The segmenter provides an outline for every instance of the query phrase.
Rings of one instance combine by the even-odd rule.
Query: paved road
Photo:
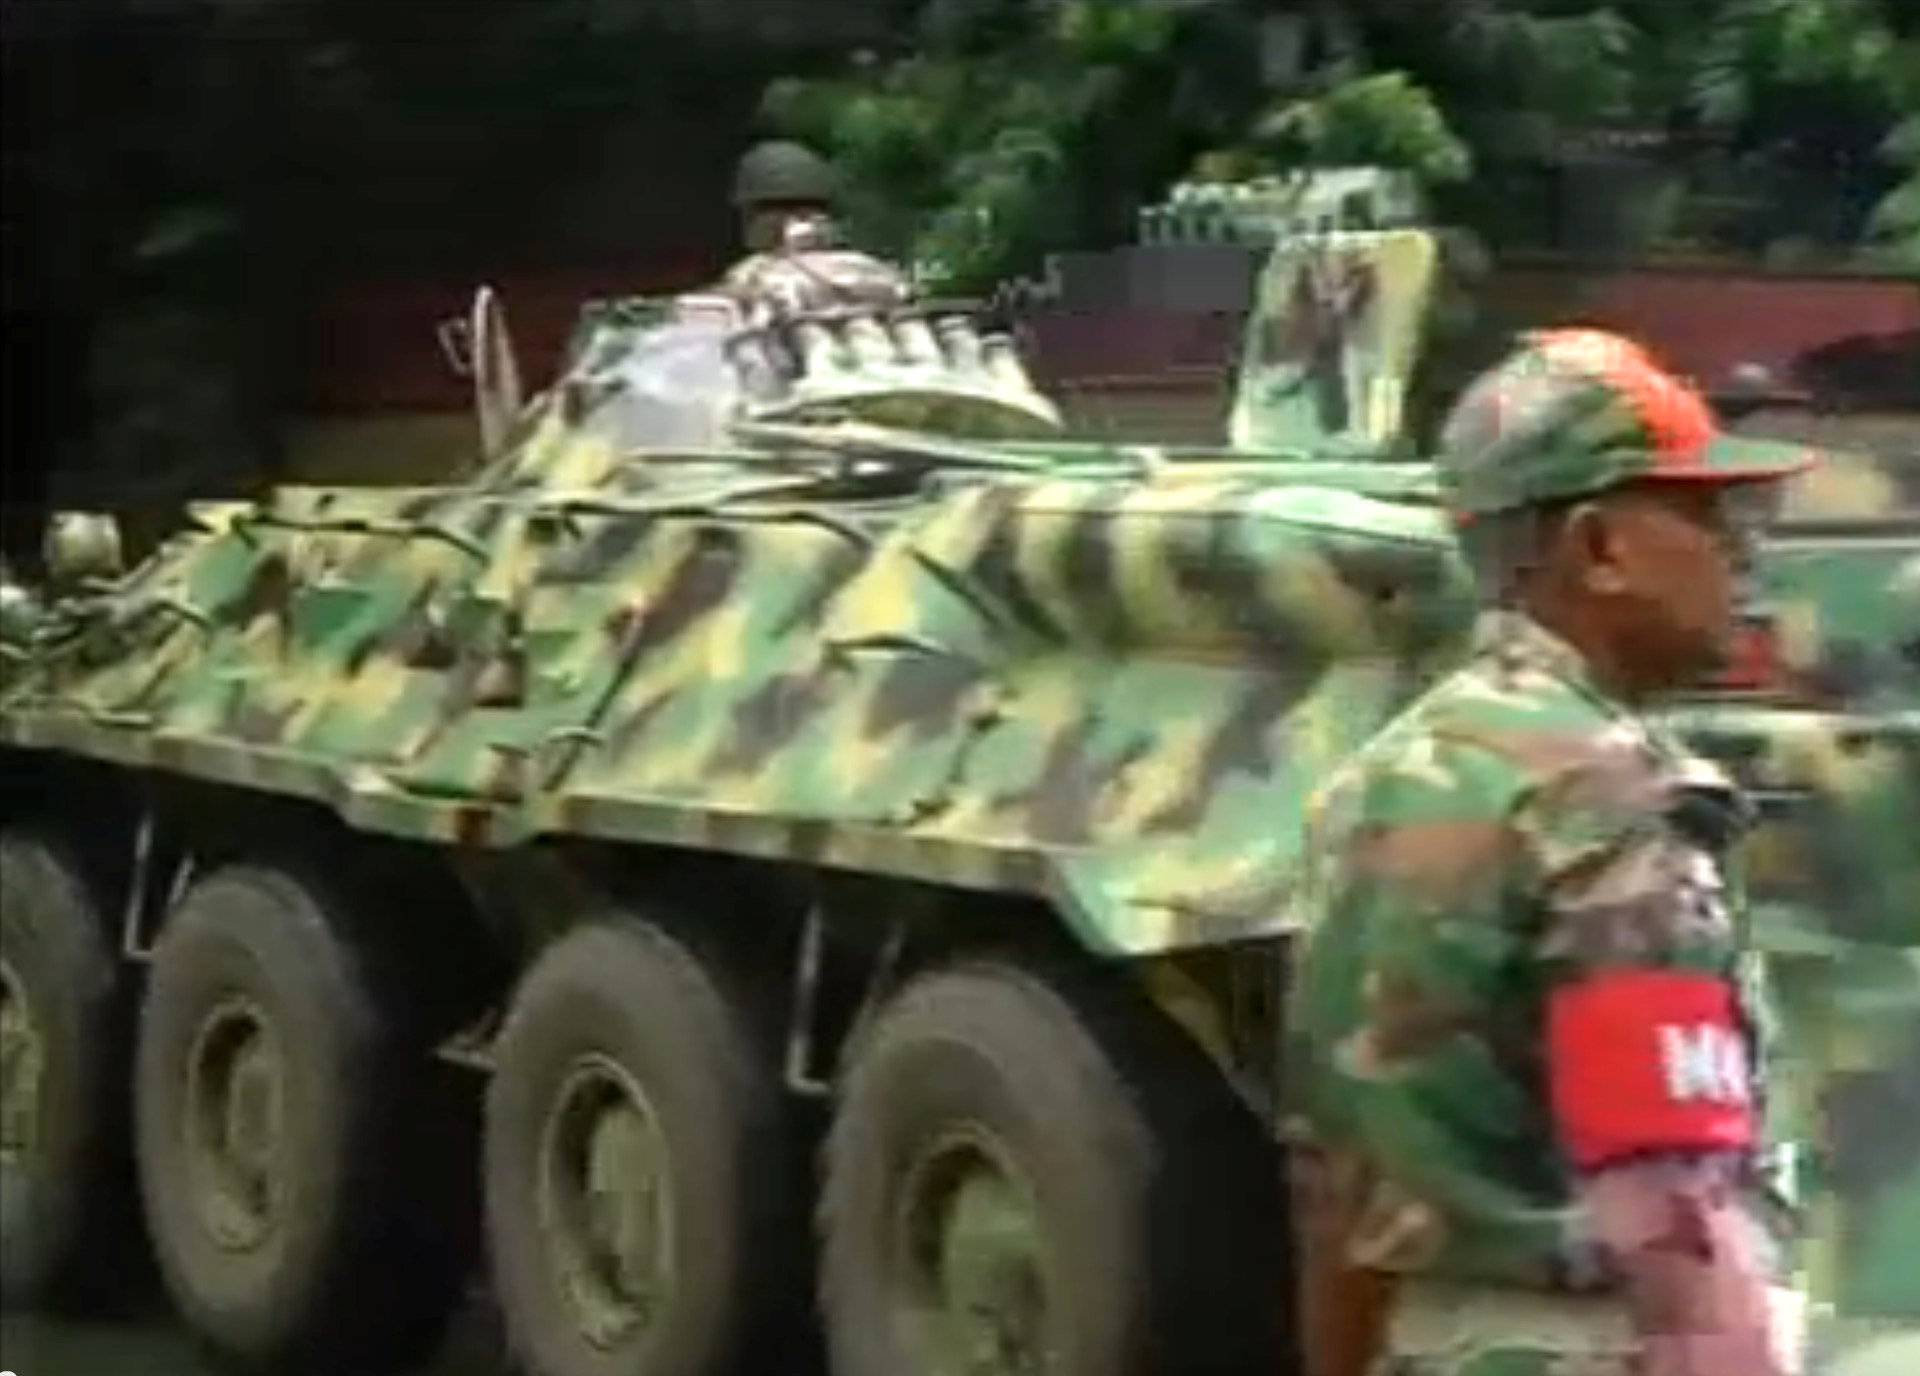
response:
[[[155,1320],[108,1324],[73,1325],[31,1316],[8,1314],[0,1317],[0,1367],[19,1376],[150,1376],[213,1376],[209,1368],[196,1360],[183,1334]]]
[[[113,1320],[79,1322],[28,1314],[0,1313],[0,1370],[18,1376],[227,1376],[196,1351],[190,1338],[156,1300],[147,1313]],[[506,1376],[506,1364],[500,1358],[493,1330],[477,1312],[464,1313],[453,1325],[443,1350],[431,1363],[408,1376]]]

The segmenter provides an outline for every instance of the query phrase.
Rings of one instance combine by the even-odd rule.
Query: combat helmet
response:
[[[739,209],[768,203],[828,203],[834,198],[837,180],[833,168],[809,147],[791,140],[764,140],[744,153],[736,169],[731,202]]]

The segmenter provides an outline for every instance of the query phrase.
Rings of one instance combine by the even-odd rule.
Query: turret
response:
[[[754,423],[815,424],[856,421],[956,438],[1038,438],[1060,430],[1058,409],[1035,387],[1010,337],[982,330],[970,309],[934,304],[785,311],[751,318],[736,299],[722,293],[699,293],[664,301],[635,299],[596,303],[587,308],[553,387],[524,406],[475,374],[485,447],[497,480],[567,482],[615,457],[646,450],[728,450],[751,444]],[[474,319],[493,321],[469,355],[490,360],[492,376],[517,376],[497,358],[506,329],[490,293],[483,287]]]

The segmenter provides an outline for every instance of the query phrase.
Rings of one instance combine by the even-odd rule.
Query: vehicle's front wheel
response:
[[[191,1327],[225,1353],[277,1371],[364,1369],[413,1358],[432,1341],[452,1299],[460,1262],[457,1093],[405,1029],[405,988],[376,979],[377,952],[332,887],[298,872],[235,864],[195,885],[170,917],[155,952],[136,1062],[136,1136],[143,1198],[164,1280]]]
[[[740,1008],[713,966],[661,927],[625,915],[582,926],[556,941],[528,971],[499,1040],[485,1115],[486,1211],[496,1290],[515,1352],[535,1376],[729,1376],[764,1356],[773,1370],[798,1370],[784,1341],[797,1283],[791,1269],[799,1234],[779,1088]]]
[[[984,962],[935,971],[912,981],[869,1027],[856,1046],[828,1144],[821,1299],[835,1376],[1132,1376],[1280,1370],[1274,1339],[1287,1301],[1276,1264],[1282,1219],[1275,1184],[1237,1125],[1215,1118],[1193,1081],[1205,1068],[1154,1037],[1137,1039],[1139,1010],[1113,1007],[1017,964]]]
[[[0,1291],[11,1306],[102,1289],[113,1273],[132,1213],[126,1146],[127,999],[122,973],[85,875],[66,848],[37,835],[11,830],[0,835]]]

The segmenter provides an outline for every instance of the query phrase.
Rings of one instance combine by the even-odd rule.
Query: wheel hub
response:
[[[906,1281],[907,1331],[915,1336],[915,1369],[947,1376],[1040,1376],[1054,1366],[1046,1344],[1047,1324],[1043,1235],[1032,1197],[996,1147],[970,1134],[938,1143],[910,1170],[902,1201],[896,1247]]]
[[[285,1102],[285,1066],[278,1041],[263,1011],[249,999],[237,998],[220,1005],[206,1018],[192,1048],[187,1071],[186,1153],[195,1207],[204,1227],[221,1247],[238,1252],[257,1248],[274,1230],[283,1193],[280,1164]]]
[[[626,1069],[596,1053],[579,1059],[556,1094],[542,1134],[537,1201],[554,1281],[583,1336],[595,1347],[612,1349],[653,1324],[664,1307],[672,1286],[672,1215],[667,1144],[646,1098]]]
[[[0,1164],[13,1164],[29,1155],[39,1141],[42,1086],[45,1066],[45,1044],[22,980],[9,963],[0,958]]]

